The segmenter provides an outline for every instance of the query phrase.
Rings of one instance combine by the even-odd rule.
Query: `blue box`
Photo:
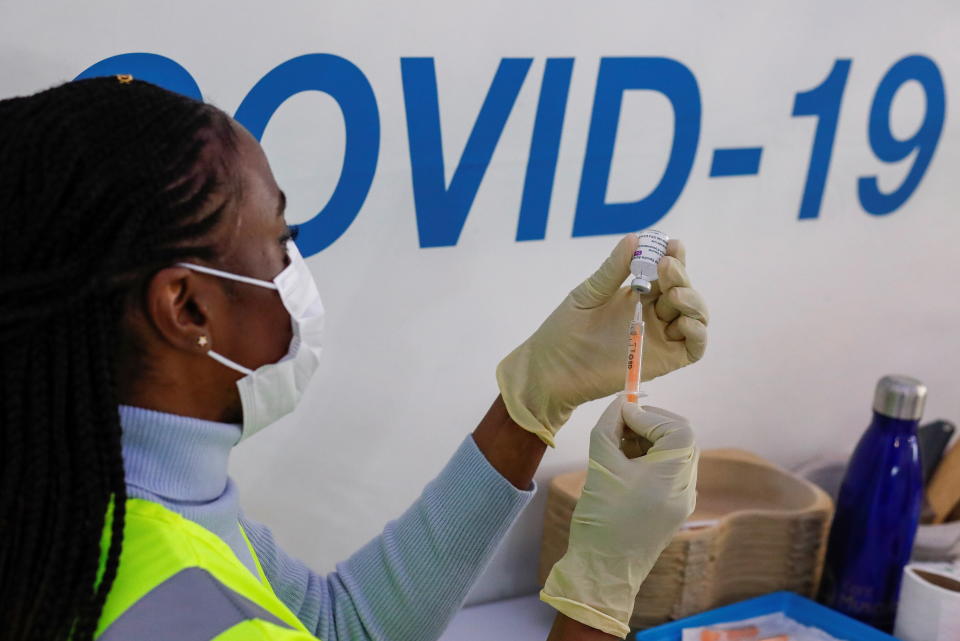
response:
[[[683,628],[696,627],[731,622],[781,612],[802,624],[819,628],[837,638],[847,641],[897,641],[894,637],[840,613],[791,592],[782,591],[733,604],[639,632],[631,638],[635,641],[681,641]]]

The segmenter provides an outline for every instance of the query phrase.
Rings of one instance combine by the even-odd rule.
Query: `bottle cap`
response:
[[[647,280],[640,277],[635,277],[631,282],[631,288],[635,291],[643,294],[647,294],[652,291],[652,287],[651,283]]]
[[[875,412],[891,418],[906,420],[919,420],[923,414],[928,389],[917,379],[901,375],[887,375],[878,381],[876,388],[873,408]]]

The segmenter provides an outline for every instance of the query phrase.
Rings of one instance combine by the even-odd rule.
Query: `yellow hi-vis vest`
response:
[[[317,641],[274,593],[248,540],[247,544],[256,564],[259,580],[242,563],[225,542],[206,529],[158,504],[140,499],[129,499],[126,503],[124,539],[117,575],[102,611],[95,637],[99,641]],[[109,539],[105,532],[101,558],[102,565]]]

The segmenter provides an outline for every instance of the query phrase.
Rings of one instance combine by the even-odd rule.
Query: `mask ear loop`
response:
[[[191,270],[241,282],[258,286],[274,290],[278,289],[277,285],[273,282],[240,275],[197,264],[179,262],[176,266],[184,267]]]
[[[175,265],[187,268],[194,271],[266,288],[274,290],[278,290],[278,286],[272,282],[236,274],[201,265],[181,262]],[[218,353],[211,349],[206,352],[209,356],[223,365],[240,373],[249,376],[255,371],[245,367]]]
[[[248,376],[253,374],[253,370],[245,367],[212,350],[208,350],[206,353],[212,358],[229,368],[233,369],[240,373]]]

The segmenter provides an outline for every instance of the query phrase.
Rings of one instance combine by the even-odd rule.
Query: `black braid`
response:
[[[213,107],[140,81],[124,82],[112,77],[71,82],[33,95],[0,101],[0,464],[0,628],[4,640],[91,640],[120,562],[126,500],[116,377],[121,344],[124,312],[141,297],[152,274],[175,261],[216,258],[208,235],[223,216],[224,207],[213,204],[212,194],[232,178],[227,163],[236,143],[228,116]]]

